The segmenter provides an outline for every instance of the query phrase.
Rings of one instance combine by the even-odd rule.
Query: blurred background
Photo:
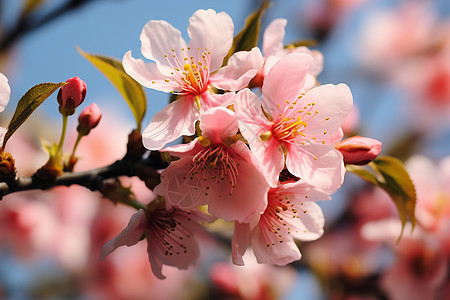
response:
[[[351,174],[347,174],[343,187],[329,202],[319,204],[324,208],[326,224],[325,235],[317,241],[299,244],[303,257],[300,262],[281,268],[257,264],[249,254],[246,267],[233,267],[229,261],[229,249],[219,244],[210,236],[202,237],[202,256],[197,266],[186,271],[165,267],[166,280],[160,281],[151,274],[144,243],[125,249],[119,249],[103,262],[98,261],[101,246],[124,228],[133,212],[131,208],[114,205],[97,194],[76,186],[8,195],[0,203],[0,299],[9,299],[334,299],[450,299],[450,239],[446,236],[450,215],[450,105],[450,3],[446,0],[274,0],[262,18],[261,37],[266,26],[276,18],[287,18],[285,45],[300,40],[315,41],[311,48],[324,53],[324,68],[317,80],[322,83],[346,83],[353,93],[355,108],[344,127],[346,135],[361,135],[383,141],[382,153],[393,155],[405,162],[418,192],[417,213],[419,224],[413,236],[406,231],[402,242],[396,243],[398,225],[387,221],[398,220],[394,207],[385,192],[369,186]],[[20,97],[31,87],[41,82],[61,82],[77,75],[87,83],[87,95],[84,107],[95,101],[104,114],[100,125],[80,144],[78,155],[83,158],[77,166],[78,170],[103,166],[123,157],[128,133],[134,128],[133,115],[120,95],[105,77],[77,52],[76,45],[86,52],[120,58],[130,49],[136,57],[140,57],[140,32],[148,20],[165,20],[180,30],[187,41],[188,18],[199,8],[227,12],[233,20],[236,34],[244,25],[246,17],[262,3],[255,0],[210,1],[206,0],[175,1],[127,0],[68,0],[16,1],[2,0],[0,4],[0,72],[8,76],[12,99],[0,118],[0,126],[6,126]],[[9,142],[8,150],[15,157],[19,174],[28,176],[45,163],[49,156],[42,150],[42,141],[56,142],[59,137],[61,122],[55,95],[52,95],[36,112]],[[168,103],[168,95],[147,89],[148,109],[143,125],[147,124],[153,115]],[[141,202],[148,202],[154,197],[141,181],[132,178],[127,181]],[[72,142],[76,139],[75,121],[69,122],[69,134]]]

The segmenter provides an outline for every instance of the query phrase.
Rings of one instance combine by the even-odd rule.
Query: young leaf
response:
[[[402,232],[399,237],[401,237],[405,223],[409,219],[412,224],[413,229],[415,225],[415,216],[416,194],[414,185],[407,172],[404,167],[403,163],[398,159],[391,156],[382,156],[373,161],[370,165],[378,171],[384,178],[383,188],[392,198],[397,208],[402,225]]]
[[[4,148],[7,142],[14,132],[20,127],[39,105],[41,105],[50,95],[61,87],[67,83],[65,82],[58,83],[44,83],[36,85],[27,91],[23,97],[19,101],[13,116],[8,126],[8,129],[5,135],[3,142],[2,148]]]
[[[414,228],[415,222],[415,216],[416,194],[414,185],[404,167],[403,163],[398,159],[391,156],[380,156],[368,165],[372,169],[368,169],[363,166],[349,165],[346,166],[347,171],[351,172],[359,176],[363,179],[385,190],[390,196],[396,205],[402,226],[402,230],[400,234],[399,239],[401,238],[406,221],[409,220],[412,224],[412,228]]]
[[[145,93],[141,85],[128,75],[125,71],[120,61],[112,58],[99,55],[90,54],[77,47],[78,52],[83,56],[102,72],[116,88],[126,101],[128,104],[135,118],[138,130],[140,131],[142,121],[146,111],[146,102],[147,104]]]
[[[246,19],[246,23],[243,29],[234,37],[232,46],[227,54],[224,59],[223,66],[227,64],[228,60],[235,52],[242,51],[249,51],[258,44],[258,39],[260,31],[260,25],[262,16],[265,11],[268,7],[270,3],[268,0],[263,0],[259,9],[255,11]]]

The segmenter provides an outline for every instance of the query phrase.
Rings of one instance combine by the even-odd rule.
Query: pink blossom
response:
[[[377,140],[365,137],[354,136],[341,141],[334,147],[341,152],[344,158],[344,163],[349,164],[363,165],[368,163],[374,160],[379,154],[381,150],[381,142]]]
[[[210,213],[227,221],[251,222],[253,224],[264,210],[267,203],[267,193],[269,186],[257,163],[246,144],[236,138],[236,134],[238,130],[238,122],[232,110],[220,107],[209,110],[200,117],[200,127],[203,135],[188,144],[179,145],[162,149],[181,159],[172,162],[161,174],[161,182],[153,191],[164,196],[169,207],[175,205],[183,209],[190,210],[202,205],[207,204]]]
[[[217,13],[213,10],[197,10],[189,20],[188,33],[191,39],[188,45],[183,39],[180,32],[165,21],[150,21],[145,25],[140,37],[142,44],[141,50],[143,55],[155,63],[147,63],[140,59],[133,58],[130,51],[126,53],[123,59],[123,64],[127,73],[146,87],[166,92],[172,92],[178,95],[178,99],[156,114],[150,122],[143,134],[143,142],[145,147],[151,150],[161,149],[165,144],[183,135],[191,135],[195,132],[194,124],[200,114],[212,107],[221,106],[227,106],[232,100],[234,93],[226,93],[222,95],[212,93],[209,88],[210,85],[226,91],[235,91],[245,87],[261,67],[263,60],[259,49],[255,48],[248,52],[236,52],[229,60],[227,66],[220,69],[224,58],[232,45],[234,26],[230,17],[224,12]]]
[[[197,223],[207,219],[197,211],[188,212],[175,208],[166,210],[159,204],[154,211],[145,211],[141,209],[131,217],[127,227],[116,237],[109,241],[103,246],[101,254],[101,259],[105,258],[108,254],[121,246],[131,246],[139,242],[141,238],[145,236],[147,240],[147,251],[152,270],[156,277],[163,279],[166,277],[162,274],[162,265],[174,266],[180,269],[186,269],[195,263],[199,255],[199,249],[198,244],[195,238],[195,233],[203,228]]]
[[[285,27],[287,23],[287,19],[279,18],[274,20],[269,24],[264,32],[263,39],[263,44],[264,64],[255,77],[251,82],[251,85],[261,87],[265,78],[273,65],[277,63],[279,59],[290,53],[304,53],[312,56],[313,60],[308,70],[306,77],[306,86],[313,87],[316,83],[315,77],[323,70],[323,56],[319,51],[311,50],[304,46],[296,47],[284,47],[283,41],[285,33]]]
[[[330,199],[329,195],[319,190],[308,184],[301,182],[288,182],[290,183],[280,184],[275,188],[269,189],[267,207],[261,216],[258,225],[253,229],[247,224],[235,222],[235,229],[232,242],[233,256],[233,262],[238,265],[244,265],[242,257],[250,241],[252,245],[254,253],[259,263],[265,263],[279,265],[285,265],[301,258],[301,254],[296,245],[294,239],[305,241],[309,241],[317,239],[323,234],[324,218],[321,208],[314,201]],[[337,184],[334,188],[338,188]]]
[[[417,200],[415,214],[422,227],[430,231],[434,231],[438,228],[440,223],[444,222],[450,218],[450,187],[448,183],[450,182],[450,157],[443,158],[439,163],[435,163],[428,158],[423,156],[416,155],[410,158],[406,163],[406,167],[416,188]]]
[[[305,91],[304,86],[309,65],[312,59],[310,55],[294,53],[282,58],[270,71],[266,77],[262,89],[262,103],[249,89],[238,92],[235,102],[235,107],[239,120],[241,133],[249,143],[251,150],[259,160],[269,178],[270,186],[275,186],[278,179],[278,175],[285,165],[290,172],[304,181],[320,187],[326,191],[331,186],[335,186],[334,181],[342,182],[345,171],[341,153],[332,147],[343,136],[340,127],[348,115],[352,107],[352,96],[350,90],[345,84],[333,85],[324,85]],[[264,110],[264,114],[261,110],[261,103]]]
[[[108,259],[98,261],[102,246],[111,239],[127,225],[131,215],[135,212],[132,208],[122,205],[115,205],[105,200],[101,208],[96,215],[91,226],[91,239],[93,243],[90,252],[90,262],[84,274],[90,274],[82,278],[83,290],[94,299],[112,299],[116,300],[135,299],[148,299],[150,290],[154,299],[168,300],[180,298],[180,293],[184,292],[183,285],[192,274],[191,270],[180,272],[177,268],[168,266],[164,267],[164,274],[168,279],[161,281],[155,276],[149,266],[149,261],[145,242],[138,243],[132,247],[114,252],[108,255]],[[135,185],[139,179],[133,183],[133,191],[135,191]],[[138,198],[141,198],[142,194],[138,192]]]
[[[421,1],[413,1],[411,2],[404,2],[393,10],[382,10],[375,11],[367,17],[360,33],[360,46],[357,54],[363,64],[371,70],[378,72],[388,72],[395,71],[403,65],[406,60],[424,51],[434,43],[434,40],[437,36],[435,31],[436,15],[431,11],[429,3]]]
[[[445,283],[447,274],[448,258],[440,249],[436,236],[430,235],[420,228],[416,228],[412,235],[406,235],[397,244],[393,235],[388,241],[397,255],[397,260],[385,270],[380,281],[380,285],[393,300],[410,299],[414,300],[429,299],[436,299],[439,290]],[[365,235],[373,240],[376,240],[393,233],[397,234],[400,228],[400,223],[396,220],[385,220],[367,224],[363,229]]]

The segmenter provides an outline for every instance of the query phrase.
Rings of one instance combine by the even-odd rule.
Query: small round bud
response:
[[[85,82],[78,77],[74,77],[67,80],[67,84],[60,88],[57,96],[57,100],[59,104],[59,111],[64,115],[68,116],[74,114],[75,108],[79,106],[84,100],[86,95],[86,86]]]
[[[335,148],[341,152],[344,158],[344,163],[348,164],[363,165],[368,163],[374,160],[378,156],[381,151],[381,147],[382,143],[377,140],[365,137],[358,136],[354,136],[346,139],[337,144]]]
[[[98,125],[102,115],[100,110],[97,104],[93,103],[90,105],[82,111],[78,118],[79,126],[78,124],[77,130],[80,134],[85,135],[87,135],[90,131],[90,130],[94,128]]]

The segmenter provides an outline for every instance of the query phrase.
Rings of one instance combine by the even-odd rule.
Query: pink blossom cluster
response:
[[[447,20],[440,17],[432,2],[420,1],[400,2],[392,8],[374,10],[365,20],[361,27],[359,38],[359,44],[357,56],[364,69],[386,80],[389,84],[393,83],[405,93],[409,102],[406,106],[410,109],[412,115],[421,114],[423,119],[419,128],[435,123],[441,118],[436,118],[436,114],[447,117],[450,112],[450,27]]]
[[[199,224],[219,219],[235,224],[231,244],[233,264],[244,265],[243,256],[250,244],[258,262],[284,266],[302,257],[294,240],[309,241],[317,239],[323,234],[324,218],[321,208],[314,202],[328,199],[342,184],[345,172],[343,154],[334,147],[343,137],[342,125],[352,109],[352,94],[346,84],[333,84],[319,85],[316,78],[322,69],[322,55],[305,47],[285,48],[283,42],[286,20],[278,19],[272,22],[264,33],[263,56],[259,48],[234,53],[223,66],[224,59],[232,46],[234,27],[232,20],[226,13],[209,10],[197,10],[190,19],[187,30],[190,40],[187,44],[180,32],[165,21],[150,21],[144,27],[140,36],[142,55],[153,62],[134,58],[129,50],[123,58],[123,65],[127,73],[144,86],[175,95],[177,99],[154,115],[143,134],[143,144],[148,150],[166,152],[172,157],[171,163],[161,174],[161,181],[153,191],[159,198],[132,216],[128,226],[115,238],[103,246],[102,258],[122,245],[132,246],[142,239],[147,239],[147,250],[153,273],[160,278],[165,278],[161,271],[163,264],[184,269],[195,263],[199,256],[199,247],[195,237],[203,227]],[[191,142],[170,146],[166,145],[183,136],[195,136]]]

